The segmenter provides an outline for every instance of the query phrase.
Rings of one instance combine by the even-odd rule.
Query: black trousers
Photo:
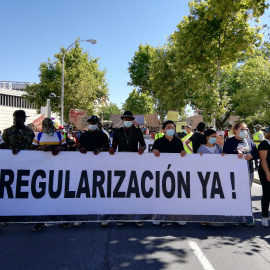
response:
[[[259,175],[262,186],[262,197],[261,201],[262,215],[264,217],[268,217],[269,206],[270,202],[270,182],[267,181],[265,172],[264,171],[261,166],[260,166],[258,170]]]

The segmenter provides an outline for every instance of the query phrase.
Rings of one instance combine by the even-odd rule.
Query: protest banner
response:
[[[86,115],[86,111],[78,109],[70,109],[69,118],[69,122],[72,123],[77,123],[78,119],[78,117],[79,115],[84,116]]]
[[[35,127],[34,129],[36,132],[36,130],[40,132],[41,132],[42,128],[42,122],[46,117],[43,115],[41,115],[41,116],[34,120],[32,123]]]
[[[148,126],[159,127],[160,123],[159,125],[158,115],[156,114],[153,114],[145,116],[146,125]]]
[[[134,115],[135,119],[133,120],[133,124],[137,126],[138,125],[144,125],[144,115]]]
[[[15,157],[10,150],[0,150],[0,222],[98,221],[103,220],[125,220],[130,221],[143,220],[217,222],[244,222],[253,220],[251,202],[248,166],[245,160],[238,159],[237,155],[202,155],[187,155],[183,157],[177,154],[162,153],[159,158],[150,153],[139,155],[135,153],[118,153],[110,156],[106,151],[96,155],[89,152],[84,155],[78,152],[61,152],[55,157],[50,152],[32,151],[21,151]]]
[[[175,122],[178,121],[179,113],[178,111],[174,111],[170,110],[169,112],[168,110],[167,116],[167,120],[170,120]]]
[[[187,122],[177,122],[176,125],[176,132],[181,132],[182,130],[182,126],[188,125],[187,124]]]
[[[77,129],[82,130],[88,130],[89,128],[89,123],[87,121],[90,117],[91,116],[86,116],[78,115],[77,118]]]

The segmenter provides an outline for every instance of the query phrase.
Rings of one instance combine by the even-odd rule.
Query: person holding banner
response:
[[[156,140],[155,141],[153,145],[153,149],[152,151],[155,156],[158,157],[160,156],[160,153],[180,153],[181,157],[185,157],[186,153],[184,149],[182,141],[174,136],[176,127],[174,122],[170,120],[167,121],[162,124],[163,133],[164,131],[164,136]],[[160,225],[160,221],[153,221],[153,225]],[[186,225],[186,222],[182,221],[178,222],[179,225]]]
[[[35,136],[34,132],[24,124],[27,118],[26,114],[24,110],[15,110],[13,114],[13,124],[11,127],[4,130],[3,133],[2,137],[6,145],[10,150],[11,148],[14,155],[15,155],[21,150],[28,150],[30,147]]]
[[[200,146],[197,152],[198,153],[202,155],[203,154],[222,154],[223,152],[222,148],[220,145],[216,144],[217,139],[217,135],[216,130],[212,129],[207,129],[204,133],[203,144],[204,145]]]
[[[112,147],[110,147],[109,152],[112,156],[114,154],[118,146],[118,151],[121,152],[138,152],[139,155],[143,154],[145,149],[146,149],[146,144],[141,130],[133,125],[133,121],[135,118],[130,111],[125,111],[122,117],[120,118],[123,120],[124,126],[122,128],[115,130],[113,137]],[[140,146],[138,149],[138,144],[140,144]]]
[[[270,193],[270,132],[268,132],[265,136],[265,140],[264,140],[259,144],[258,148],[260,159],[260,164],[258,169],[259,177],[261,182],[262,188],[262,196],[261,200],[262,214],[262,220],[261,222],[262,226],[269,226],[269,215]]]
[[[98,126],[99,122],[99,118],[97,116],[93,115],[86,121],[89,122],[89,130],[83,133],[82,134],[79,139],[79,143],[78,148],[80,152],[84,154],[88,151],[92,151],[96,155],[102,151],[107,151],[109,148],[109,143],[108,138],[106,134],[99,130]]]
[[[122,117],[121,115],[122,122],[123,120],[124,127],[115,130],[113,137],[112,147],[109,148],[109,154],[114,155],[117,148],[118,146],[118,151],[121,152],[138,152],[139,156],[143,154],[146,148],[146,144],[141,130],[133,125],[133,121],[135,118],[132,113],[131,111],[125,111],[123,115]],[[116,226],[120,226],[124,225],[124,222],[120,221],[118,221]],[[143,223],[139,221],[140,222],[136,222],[137,227],[138,226],[143,226]],[[138,144],[140,144],[140,147],[138,147]]]
[[[225,143],[223,149],[223,153],[230,154],[237,154],[240,159],[244,159],[248,161],[249,167],[249,176],[250,186],[252,185],[254,174],[253,160],[258,159],[259,157],[258,151],[254,142],[249,138],[248,137],[248,129],[245,123],[236,123],[233,128],[233,132],[235,136],[228,138]],[[251,226],[255,225],[254,224],[253,222],[247,222],[246,225]],[[234,225],[239,226],[238,222],[233,224]]]
[[[50,151],[51,151],[53,156],[58,155],[60,151],[64,151],[68,149],[65,138],[61,134],[60,132],[54,132],[55,130],[53,123],[53,121],[49,118],[45,118],[42,122],[42,132],[38,133],[33,140],[30,150],[41,150],[45,152]],[[36,223],[32,229],[32,231],[38,231],[45,226],[46,226],[46,223]],[[61,223],[61,225],[65,228],[69,228],[71,225],[68,223]]]
[[[217,139],[217,135],[216,130],[212,129],[207,129],[204,133],[203,145],[198,149],[197,154],[198,152],[201,156],[204,154],[218,154],[225,155],[223,152],[222,148],[220,145],[216,144]],[[224,223],[214,222],[205,223],[207,222],[201,222],[201,225],[208,225],[206,224],[213,226],[223,226],[225,225]]]
[[[52,120],[49,118],[45,118],[42,122],[42,132],[38,133],[33,140],[30,150],[41,150],[47,152],[47,151],[51,151],[53,156],[54,155],[58,155],[60,151],[64,151],[68,150],[67,143],[66,145],[66,140],[60,132],[54,132],[54,128]]]
[[[205,123],[201,122],[197,125],[197,132],[193,134],[190,138],[186,139],[184,143],[185,143],[185,145],[191,153],[197,153],[197,151],[202,144],[203,140],[203,134],[206,126]],[[192,147],[191,149],[190,144],[192,141]]]

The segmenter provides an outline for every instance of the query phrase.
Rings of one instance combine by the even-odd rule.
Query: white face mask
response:
[[[124,121],[124,126],[128,128],[132,126],[132,121]]]
[[[92,131],[94,131],[98,128],[97,125],[89,125],[89,129]]]

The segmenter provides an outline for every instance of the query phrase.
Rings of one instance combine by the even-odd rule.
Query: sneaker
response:
[[[118,221],[117,224],[117,226],[123,226],[124,224],[124,222]]]
[[[265,227],[269,226],[269,219],[267,217],[263,217],[261,222],[262,226],[267,226]]]
[[[72,225],[75,227],[79,227],[84,223],[80,222],[76,222]]]
[[[183,226],[187,224],[186,223],[185,221],[181,221],[179,222],[178,223],[178,224]]]
[[[201,222],[202,227],[203,226],[207,226],[209,224],[205,222]]]
[[[254,222],[251,222],[249,221],[245,223],[247,226],[254,226]]]
[[[155,221],[157,220],[153,221],[153,225],[157,225],[156,226],[160,225],[160,221]]]
[[[2,223],[1,222],[2,226],[6,226],[6,223]]]
[[[71,224],[69,223],[60,223],[62,227],[66,228],[70,228],[71,226]]]
[[[34,227],[33,226],[32,231],[38,231],[42,228],[46,226],[46,223],[36,223]]]
[[[110,223],[106,221],[102,221],[101,224],[102,227],[107,227],[109,224]]]
[[[143,222],[136,222],[136,224],[138,227],[142,227],[143,226]]]

